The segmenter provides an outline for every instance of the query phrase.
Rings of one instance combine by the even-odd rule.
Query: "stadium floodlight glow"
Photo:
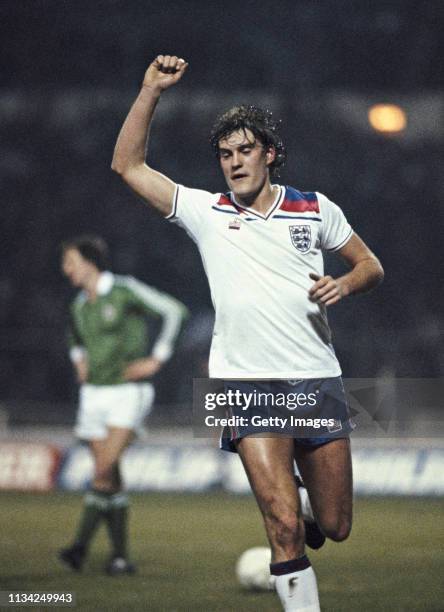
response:
[[[407,116],[404,110],[400,106],[393,104],[376,104],[369,109],[368,116],[369,122],[375,131],[387,134],[393,134],[401,132],[406,128],[407,122]]]

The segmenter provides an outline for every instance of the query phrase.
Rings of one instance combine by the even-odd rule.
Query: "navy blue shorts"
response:
[[[263,437],[267,434],[295,438],[295,444],[307,446],[320,446],[338,438],[346,438],[354,428],[351,418],[341,377],[319,379],[258,381],[224,381],[224,394],[231,395],[232,401],[225,411],[230,424],[223,428],[220,443],[220,449],[237,453],[235,442],[243,437],[257,435]]]

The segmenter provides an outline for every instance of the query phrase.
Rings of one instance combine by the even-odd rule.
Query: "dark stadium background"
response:
[[[164,95],[154,119],[149,162],[179,183],[216,191],[225,187],[207,138],[215,115],[239,101],[266,106],[281,118],[289,159],[281,180],[302,190],[320,190],[340,205],[355,228],[381,258],[386,274],[384,284],[371,294],[348,299],[328,311],[345,377],[358,385],[352,398],[365,407],[377,401],[378,415],[368,413],[352,439],[356,504],[353,534],[343,546],[330,542],[311,556],[318,579],[322,609],[329,612],[373,612],[377,610],[435,612],[443,609],[443,537],[437,526],[442,523],[444,486],[444,423],[441,410],[444,355],[442,238],[444,222],[444,3],[440,0],[198,0],[0,0],[0,526],[0,601],[6,591],[75,591],[80,612],[102,610],[142,612],[270,612],[278,606],[275,593],[242,591],[235,578],[235,561],[246,548],[266,544],[260,516],[238,457],[217,451],[217,441],[194,437],[189,425],[193,377],[205,375],[213,316],[208,288],[198,251],[183,230],[164,221],[128,191],[110,167],[115,140],[148,65],[158,53],[178,53],[191,64],[179,85]],[[57,564],[56,553],[74,531],[92,468],[86,451],[73,440],[72,428],[77,406],[77,388],[68,358],[65,337],[68,304],[75,294],[60,274],[60,241],[84,232],[101,234],[111,245],[115,272],[133,275],[182,299],[193,313],[178,352],[156,379],[157,403],[148,421],[148,436],[126,452],[123,463],[125,484],[131,492],[130,555],[139,570],[135,577],[110,578],[102,573],[109,551],[105,530],[99,531],[83,574],[74,574]],[[407,128],[399,135],[385,136],[371,129],[366,113],[377,103],[395,103],[407,112]],[[381,415],[393,423],[393,404],[405,418],[388,436]],[[328,258],[328,271],[340,274],[342,264]]]
[[[70,423],[74,418],[76,389],[65,345],[66,311],[73,293],[60,273],[58,244],[64,239],[83,232],[101,234],[111,244],[115,272],[133,275],[182,299],[193,313],[179,352],[157,379],[158,401],[166,418],[174,406],[190,402],[192,376],[204,376],[212,321],[211,300],[198,252],[185,232],[165,222],[135,198],[109,169],[115,139],[147,66],[158,52],[177,53],[191,63],[182,83],[163,97],[153,127],[150,162],[177,182],[214,191],[225,188],[207,139],[214,116],[235,101],[268,106],[281,119],[289,158],[281,180],[304,190],[320,190],[341,206],[352,224],[381,258],[386,271],[386,281],[375,293],[345,302],[329,310],[337,351],[346,377],[438,377],[443,371],[442,281],[444,99],[444,73],[442,69],[444,12],[440,1],[349,2],[340,0],[255,2],[247,1],[157,3],[139,0],[1,0],[2,77],[0,87],[0,185],[2,238],[0,244],[0,399],[11,423]],[[399,103],[408,113],[408,129],[400,136],[382,136],[369,127],[366,114],[370,105],[379,102]],[[328,266],[333,273],[341,269],[333,259]]]

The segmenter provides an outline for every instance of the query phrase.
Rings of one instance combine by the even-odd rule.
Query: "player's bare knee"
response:
[[[328,520],[321,523],[321,528],[325,536],[336,542],[341,542],[347,539],[350,534],[351,530],[352,524],[351,520],[347,518],[342,518],[335,520]]]

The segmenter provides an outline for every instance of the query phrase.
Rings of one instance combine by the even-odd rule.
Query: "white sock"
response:
[[[303,519],[310,522],[314,522],[314,517],[313,512],[309,498],[307,490],[305,487],[302,486],[298,488],[301,504],[301,510]]]
[[[284,574],[276,575],[276,589],[285,612],[320,612],[320,608],[316,578],[313,568],[309,565],[303,569]],[[290,561],[289,564],[294,563]],[[276,566],[281,564],[274,564]]]

